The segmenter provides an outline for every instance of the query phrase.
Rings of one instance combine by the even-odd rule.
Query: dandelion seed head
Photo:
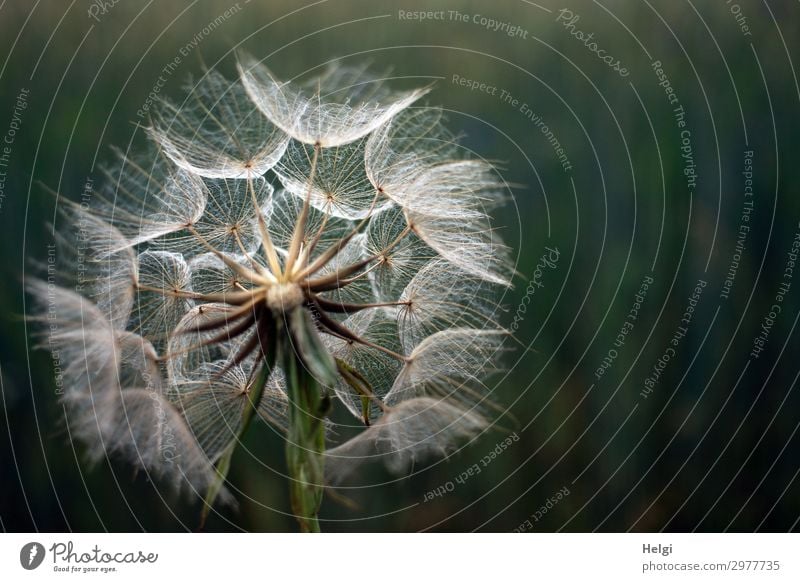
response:
[[[69,204],[58,227],[63,255],[85,253],[86,272],[78,293],[34,282],[29,289],[44,308],[55,301],[58,321],[48,347],[64,351],[69,389],[63,398],[74,436],[84,442],[94,461],[110,454],[201,496],[217,478],[214,465],[238,442],[252,409],[275,430],[286,431],[290,407],[286,372],[270,356],[288,349],[364,429],[352,440],[339,444],[333,434],[328,456],[331,482],[340,480],[368,457],[382,458],[392,470],[403,470],[416,461],[444,454],[485,428],[486,379],[497,370],[506,338],[496,297],[512,276],[506,250],[489,216],[505,186],[491,165],[470,155],[447,128],[441,110],[417,104],[428,89],[394,92],[364,68],[334,66],[309,82],[280,82],[263,64],[244,54],[239,63],[240,79],[232,82],[214,70],[189,85],[184,102],[163,100],[147,133],[155,146],[152,155],[117,153],[98,203],[90,211]],[[259,371],[267,367],[270,379],[252,401]]]

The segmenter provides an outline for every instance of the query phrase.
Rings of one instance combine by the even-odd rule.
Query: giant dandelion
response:
[[[161,102],[148,129],[152,150],[140,154],[119,152],[92,207],[62,203],[58,222],[60,284],[34,281],[29,288],[46,314],[46,346],[59,356],[65,390],[62,399],[71,436],[85,445],[89,462],[114,457],[203,499],[203,520],[213,505],[234,500],[224,485],[235,449],[254,420],[261,419],[284,433],[292,509],[304,531],[316,531],[324,487],[338,483],[369,459],[382,459],[391,470],[404,471],[417,460],[446,454],[487,427],[486,378],[497,370],[507,334],[498,323],[497,296],[512,276],[506,252],[488,216],[502,198],[503,184],[492,165],[468,153],[445,126],[442,110],[418,104],[427,89],[394,93],[366,69],[335,65],[308,82],[279,82],[261,62],[242,54],[238,64],[240,79],[234,83],[213,70],[189,86],[183,103]],[[355,437],[339,443],[327,419],[333,406],[343,406],[364,428]]]

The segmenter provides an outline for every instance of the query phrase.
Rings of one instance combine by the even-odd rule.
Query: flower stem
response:
[[[325,446],[324,415],[327,411],[326,398],[323,393],[323,388],[300,360],[294,350],[287,350],[283,357],[290,403],[289,420],[289,432],[287,442],[287,460],[290,482],[291,506],[303,532],[319,532],[320,528],[317,515],[321,504],[324,484],[324,464],[323,457]]]

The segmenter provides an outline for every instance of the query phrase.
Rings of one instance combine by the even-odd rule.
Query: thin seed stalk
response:
[[[221,490],[223,485],[227,478],[233,454],[255,416],[266,385],[272,370],[274,358],[267,354],[267,360],[263,362],[252,385],[247,393],[247,401],[243,413],[241,427],[235,438],[221,456],[216,465],[216,478],[207,491],[200,519],[199,529],[203,529],[207,518],[216,498]]]

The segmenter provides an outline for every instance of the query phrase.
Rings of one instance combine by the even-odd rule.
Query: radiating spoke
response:
[[[291,241],[287,259],[285,272],[291,272],[300,250],[300,246],[305,234],[308,218],[313,185],[320,148],[319,144],[315,144],[308,184],[308,189],[301,212],[296,222]]]

